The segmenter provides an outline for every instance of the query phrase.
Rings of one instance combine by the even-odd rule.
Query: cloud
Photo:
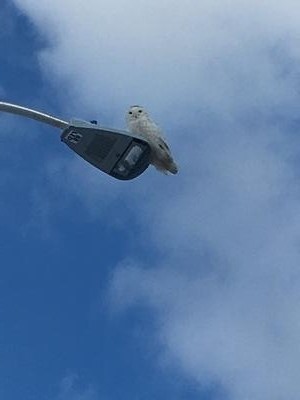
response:
[[[157,208],[149,206],[145,225],[149,224],[144,236],[153,240],[147,245],[150,253],[154,247],[160,250],[161,260],[157,259],[155,267],[135,259],[118,267],[112,279],[111,299],[118,310],[143,304],[153,310],[159,322],[156,334],[165,348],[167,357],[201,384],[218,381],[227,390],[230,399],[273,399],[296,398],[299,366],[299,352],[298,339],[300,332],[298,310],[300,305],[299,290],[300,235],[299,206],[299,177],[290,160],[296,156],[291,148],[294,144],[279,138],[275,128],[255,138],[250,136],[253,132],[231,131],[231,140],[222,139],[223,131],[202,144],[207,154],[202,154],[199,176],[187,177],[179,195],[169,198],[157,195],[153,204],[160,204]]]
[[[91,385],[86,388],[80,389],[78,386],[78,376],[74,374],[68,374],[62,379],[59,392],[55,400],[94,400],[99,399],[94,388]]]
[[[30,15],[39,29],[47,38],[51,45],[40,54],[40,60],[50,80],[70,83],[65,98],[74,110],[74,105],[102,114],[104,122],[122,123],[121,116],[128,104],[143,103],[159,114],[174,115],[171,110],[179,111],[185,104],[185,116],[180,115],[185,123],[200,108],[209,109],[222,114],[246,107],[257,105],[264,106],[272,99],[272,106],[292,99],[295,89],[281,83],[276,74],[280,75],[281,63],[269,60],[272,48],[284,43],[284,48],[298,59],[299,55],[294,37],[298,28],[293,7],[281,6],[270,0],[267,6],[254,1],[251,5],[238,1],[231,3],[221,1],[200,3],[192,0],[182,3],[169,0],[158,2],[141,1],[130,11],[126,1],[90,1],[88,5],[78,0],[62,2],[54,0],[49,7],[45,2],[40,4],[36,0],[14,1]],[[289,24],[283,24],[284,17],[288,19]]]
[[[168,0],[150,2],[143,0],[131,7],[124,1],[59,1],[15,0],[16,4],[27,13],[49,42],[49,47],[40,54],[40,61],[46,75],[53,84],[67,88],[61,95],[67,105],[64,111],[87,115],[96,115],[104,125],[122,126],[125,107],[133,103],[145,104],[166,130],[181,168],[180,175],[170,179],[150,172],[128,186],[102,180],[100,186],[95,185],[97,174],[74,163],[61,168],[55,161],[47,170],[58,186],[59,182],[55,167],[66,172],[60,183],[91,209],[95,218],[107,205],[128,211],[138,219],[140,233],[136,239],[137,255],[132,255],[132,261],[123,263],[114,270],[110,290],[116,310],[143,304],[152,310],[158,321],[154,333],[164,346],[166,357],[199,383],[216,382],[224,386],[231,400],[297,399],[300,364],[298,339],[300,334],[299,307],[300,221],[299,154],[299,18],[298,3],[292,0],[279,4],[275,0],[247,2],[238,0],[172,2]]]

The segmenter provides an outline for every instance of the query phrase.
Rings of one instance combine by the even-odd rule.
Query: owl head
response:
[[[144,117],[148,117],[148,115],[146,111],[143,107],[136,105],[132,105],[127,112],[126,117],[127,122],[131,122],[135,121],[140,118]]]

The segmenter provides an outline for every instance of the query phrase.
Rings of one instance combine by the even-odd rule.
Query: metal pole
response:
[[[57,118],[44,113],[39,112],[34,110],[17,105],[4,102],[0,102],[0,111],[2,111],[23,116],[29,118],[48,124],[57,128],[64,129],[68,127],[69,123],[60,119]]]

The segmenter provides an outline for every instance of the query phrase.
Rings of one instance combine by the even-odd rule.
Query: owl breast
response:
[[[130,122],[130,130],[132,133],[139,134],[143,137],[151,139],[152,138],[158,134],[158,130],[156,126],[148,120],[145,118],[139,118],[139,119],[131,121]]]

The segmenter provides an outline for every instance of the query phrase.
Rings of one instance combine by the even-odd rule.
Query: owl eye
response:
[[[128,113],[132,115],[133,114],[132,111],[128,111],[130,112]]]
[[[142,110],[138,110],[139,113],[142,113]]]

